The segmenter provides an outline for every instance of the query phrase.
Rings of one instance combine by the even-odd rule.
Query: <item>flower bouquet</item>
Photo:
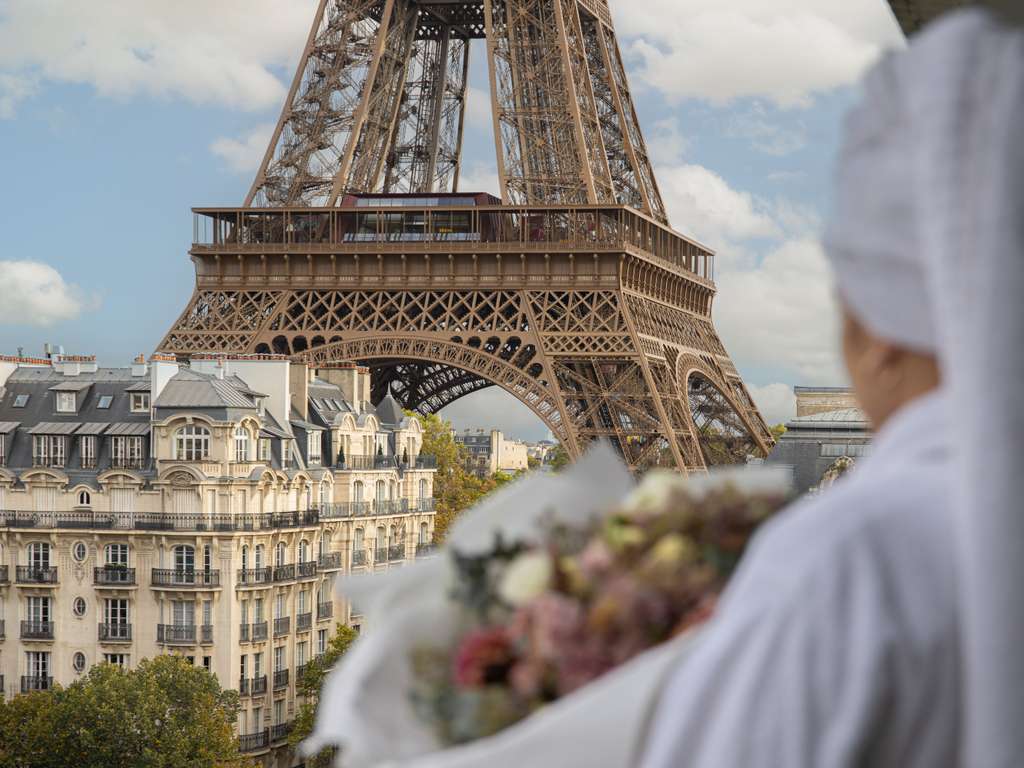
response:
[[[765,469],[723,472],[696,478],[653,472],[637,487],[609,448],[595,450],[565,475],[530,477],[492,497],[458,521],[439,556],[377,576],[350,578],[338,585],[343,594],[365,609],[369,630],[327,680],[315,731],[306,748],[340,745],[339,763],[351,768],[388,764],[420,768],[450,768],[488,763],[490,768],[536,764],[632,766],[665,674],[688,651],[756,529],[785,503],[789,490],[783,474]]]

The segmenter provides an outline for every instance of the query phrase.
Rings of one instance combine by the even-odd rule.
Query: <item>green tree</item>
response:
[[[770,428],[770,431],[774,439],[777,441],[788,431],[784,424],[780,423],[775,425]]]
[[[325,652],[306,666],[302,676],[297,682],[298,692],[304,699],[297,712],[292,731],[289,736],[289,744],[296,747],[313,732],[320,695],[326,675],[347,651],[359,635],[347,625],[338,625],[336,632],[331,639]],[[310,768],[328,768],[333,750],[326,749],[305,763]]]
[[[434,456],[437,461],[437,470],[434,481],[434,496],[436,512],[434,532],[435,542],[440,543],[444,540],[450,527],[461,512],[470,507],[485,494],[484,482],[465,469],[466,451],[454,438],[450,423],[435,414],[424,416],[417,414],[409,414],[418,418],[423,428],[423,438],[422,453]]]
[[[548,454],[547,460],[547,464],[551,467],[553,471],[560,471],[571,463],[571,461],[566,450],[562,444],[558,443]]]
[[[136,669],[128,671],[112,664],[95,665],[87,675],[67,688],[18,696],[0,706],[0,765],[4,768],[46,768],[71,765],[81,768],[234,768],[252,765],[239,754],[233,726],[237,718],[238,698],[235,692],[222,690],[213,675],[188,663],[182,657],[165,655],[142,661]]]

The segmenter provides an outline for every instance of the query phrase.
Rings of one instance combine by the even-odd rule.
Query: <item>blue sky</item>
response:
[[[185,305],[194,284],[190,260],[191,206],[239,204],[245,195],[312,19],[313,0],[134,2],[131,16],[119,0],[0,0],[0,140],[5,184],[0,185],[0,353],[38,352],[46,341],[63,344],[70,353],[96,353],[104,364],[123,364],[140,351],[149,354]],[[792,384],[838,384],[834,313],[819,237],[829,202],[829,181],[844,112],[856,96],[855,81],[880,51],[901,41],[884,0],[611,0],[639,109],[674,226],[719,251],[716,320],[728,348],[770,421],[782,420],[792,411]],[[463,187],[497,192],[483,47],[474,49]],[[545,430],[527,410],[494,391],[470,397],[447,412],[459,428],[496,425],[525,438],[543,437]]]

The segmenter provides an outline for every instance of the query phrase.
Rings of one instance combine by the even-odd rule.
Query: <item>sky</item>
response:
[[[133,0],[0,0],[0,266],[0,354],[39,354],[45,342],[60,344],[71,354],[96,354],[103,365],[125,365],[138,353],[151,353],[185,306],[193,287],[191,206],[240,205],[261,159],[308,32],[316,0]],[[837,350],[837,315],[820,236],[830,207],[830,184],[844,113],[855,102],[859,77],[885,51],[904,42],[884,0],[610,0],[645,134],[674,228],[717,251],[714,319],[723,341],[769,423],[783,422],[794,414],[793,385],[843,385]],[[461,190],[498,192],[485,48],[474,43]],[[495,427],[521,439],[542,439],[548,431],[528,409],[493,387],[461,400],[443,412],[459,428]]]

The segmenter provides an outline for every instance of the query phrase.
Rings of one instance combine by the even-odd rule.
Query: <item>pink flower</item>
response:
[[[454,658],[454,681],[457,687],[464,688],[482,687],[491,684],[504,683],[515,660],[515,653],[507,630],[503,626],[476,630],[469,633],[463,638]]]

